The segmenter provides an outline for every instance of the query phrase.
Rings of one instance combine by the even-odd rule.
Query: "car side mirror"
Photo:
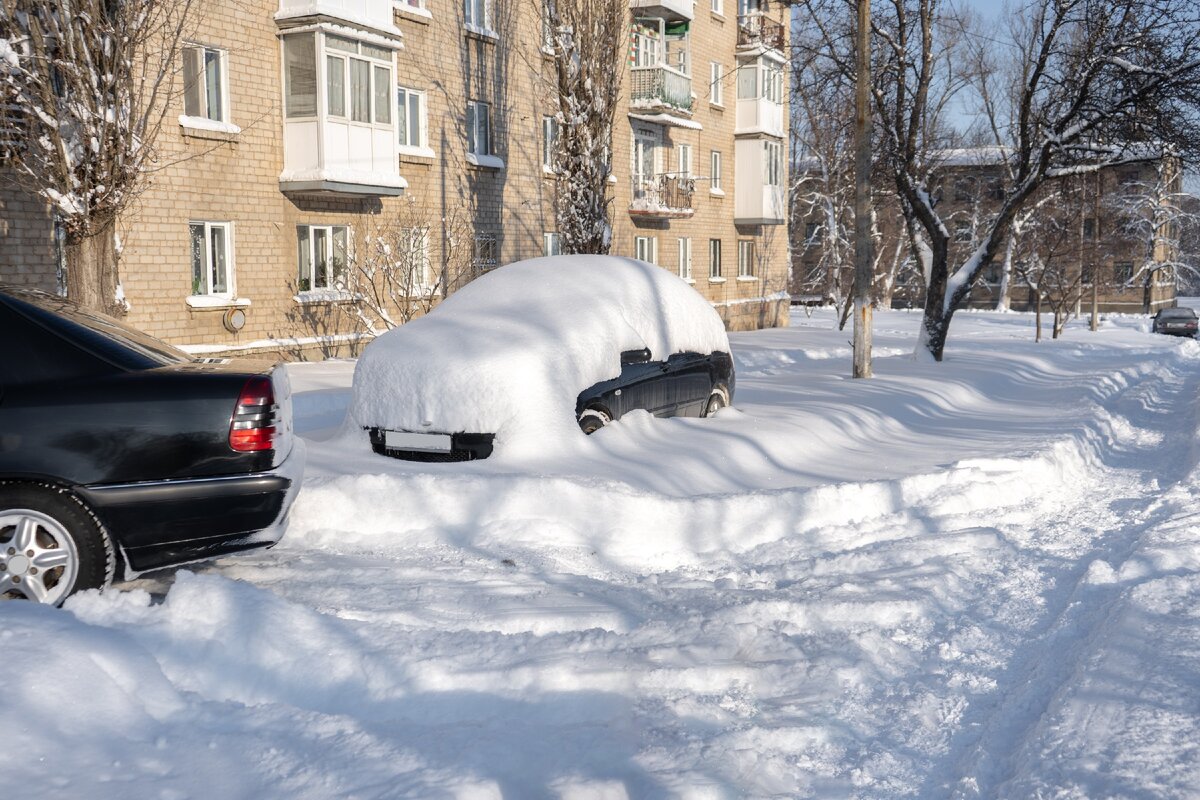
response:
[[[620,358],[621,364],[623,366],[646,363],[651,360],[651,354],[649,348],[644,348],[637,350],[622,351]]]

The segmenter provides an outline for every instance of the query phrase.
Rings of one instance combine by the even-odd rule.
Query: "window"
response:
[[[679,144],[676,149],[677,159],[677,166],[676,173],[679,178],[690,178],[692,171],[691,144]]]
[[[482,102],[470,101],[467,108],[467,120],[468,152],[477,155],[488,155],[492,153],[491,142],[490,105]]]
[[[496,234],[476,234],[474,241],[474,248],[472,265],[476,272],[491,270],[498,266],[498,242]]]
[[[425,92],[403,87],[397,89],[397,125],[399,133],[399,143],[401,147],[418,148],[427,147],[427,117]]]
[[[657,264],[657,238],[649,236],[635,236],[635,258],[653,264]]]
[[[424,10],[425,6],[425,0],[394,0],[398,5],[408,9],[420,10]]]
[[[965,243],[970,242],[972,233],[971,228],[971,224],[969,220],[961,219],[955,220],[954,231],[954,242]]]
[[[710,89],[709,100],[711,104],[719,105],[723,105],[723,95],[722,80],[724,69],[722,65],[716,62],[710,62]]]
[[[561,255],[561,241],[558,232],[543,232],[543,250],[545,256],[556,256]]]
[[[954,180],[954,196],[956,201],[961,202],[967,202],[973,200],[975,196],[975,182],[973,178],[967,177],[961,177]]]
[[[391,126],[392,120],[392,55],[391,51],[344,37],[326,34],[325,38],[326,60],[326,108],[329,116],[344,118],[348,116],[351,121]],[[387,65],[373,63],[377,61],[386,61]]]
[[[722,157],[720,151],[711,151],[710,156],[710,162],[711,182],[710,191],[719,192],[723,191],[722,182]]]
[[[400,241],[402,246],[401,263],[407,268],[407,285],[410,297],[417,293],[427,293],[435,290],[429,254],[429,232],[427,228],[419,227],[400,230]]]
[[[221,50],[195,45],[183,47],[184,69],[184,112],[186,116],[207,119],[220,122],[228,122],[228,112],[226,96],[226,79],[225,75],[226,53]]]
[[[805,244],[810,245],[815,245],[820,243],[822,239],[822,228],[820,224],[815,222],[809,222],[805,224]]]
[[[491,31],[491,0],[464,0],[464,19],[467,27],[483,31]]]
[[[756,64],[751,63],[749,64],[744,64],[738,68],[737,75],[737,95],[738,99],[758,99],[758,85],[759,71]]]
[[[1095,271],[1094,264],[1088,263],[1082,266],[1081,271],[1081,282],[1085,285],[1092,285],[1094,281]]]
[[[765,59],[762,62],[762,68],[763,98],[777,104],[783,104],[783,69],[781,65],[773,61]]]
[[[297,225],[298,290],[302,292],[311,290],[333,288],[344,280],[348,251],[349,229],[345,226],[323,226]]]
[[[555,164],[558,141],[558,122],[556,118],[551,116],[547,116],[543,118],[542,141],[542,166],[545,171],[553,172],[556,168]]]
[[[553,53],[555,42],[555,34],[553,26],[550,5],[550,0],[542,0],[542,39],[541,46],[544,51]]]
[[[692,281],[692,258],[691,239],[688,237],[680,237],[678,240],[678,276],[688,281]]]
[[[633,67],[652,67],[660,65],[658,32],[656,28],[652,28],[639,22],[635,28],[633,36]]]
[[[1134,269],[1132,262],[1116,262],[1114,265],[1114,281],[1119,285],[1123,285],[1132,281]]]
[[[1088,217],[1083,220],[1083,236],[1087,239],[1095,239],[1097,236],[1097,227],[1095,218]]]
[[[710,9],[712,13],[723,16],[723,0],[710,0]]]
[[[753,278],[755,275],[755,241],[745,239],[738,241],[738,278]]]
[[[208,295],[232,296],[231,224],[227,222],[190,222],[189,227],[191,244],[192,284],[191,294],[195,296]]]
[[[313,34],[284,36],[283,45],[284,53],[285,115],[289,118],[317,116],[317,87],[315,49],[315,39]]]
[[[709,239],[709,261],[710,267],[709,280],[722,280],[721,243],[721,239]]]
[[[764,184],[768,186],[783,186],[783,150],[781,141],[764,141]]]
[[[737,81],[738,99],[750,100],[762,98],[778,104],[783,103],[783,69],[781,65],[772,60],[763,58],[756,61],[742,64],[738,69]]]

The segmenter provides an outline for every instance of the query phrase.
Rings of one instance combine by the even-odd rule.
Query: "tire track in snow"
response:
[[[1019,650],[992,696],[997,700],[979,714],[967,714],[941,768],[935,763],[920,795],[924,797],[948,796],[960,800],[979,797],[1004,797],[1006,785],[1020,779],[1018,758],[1036,736],[1044,715],[1075,682],[1092,650],[1120,605],[1125,587],[1120,583],[1095,585],[1088,582],[1090,566],[1101,560],[1117,571],[1140,551],[1148,533],[1169,520],[1177,509],[1160,498],[1145,507],[1145,497],[1159,495],[1163,489],[1187,476],[1197,463],[1196,432],[1200,427],[1200,409],[1193,402],[1200,387],[1200,375],[1186,362],[1170,373],[1126,388],[1105,405],[1120,412],[1139,412],[1142,420],[1153,420],[1167,445],[1152,450],[1144,444],[1133,451],[1116,447],[1109,454],[1111,478],[1096,485],[1108,488],[1102,497],[1086,496],[1071,507],[1061,510],[1056,524],[1045,527],[1049,531],[1072,527],[1097,516],[1097,507],[1105,503],[1120,514],[1095,538],[1099,546],[1073,560],[1060,576],[1050,595],[1049,610],[1037,639]]]

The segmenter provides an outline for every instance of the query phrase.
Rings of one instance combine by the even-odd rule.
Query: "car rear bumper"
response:
[[[288,513],[301,485],[306,454],[303,441],[297,438],[287,460],[269,472],[210,478],[154,481],[81,487],[77,490],[100,518],[124,554],[126,578],[147,571],[207,559],[248,549],[272,546],[282,537]]]
[[[390,431],[379,428],[367,428],[373,451],[378,454],[406,460],[428,462],[457,462],[487,458],[493,451],[494,435],[463,433],[448,434],[405,431]],[[389,441],[389,434],[398,434],[403,437],[403,444],[398,445]],[[420,445],[421,438],[426,438],[431,442],[427,445]]]

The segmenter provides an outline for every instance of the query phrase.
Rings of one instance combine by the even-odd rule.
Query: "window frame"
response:
[[[724,66],[718,62],[714,61],[710,61],[710,82],[709,103],[713,105],[724,106],[723,97],[723,88]]]
[[[710,0],[710,13],[724,17],[723,0]]]
[[[493,8],[493,0],[464,0],[464,26],[470,31],[494,35],[494,30],[492,26]],[[475,18],[477,10],[481,12],[483,17],[482,22]]]
[[[306,224],[302,223],[295,226],[297,235],[297,291],[301,294],[314,291],[335,291],[339,289],[338,282],[345,274],[350,259],[352,238],[350,226],[333,224]],[[326,244],[324,285],[317,285],[316,231],[325,231]],[[303,239],[307,244],[308,263],[306,276],[302,271],[303,261],[300,249],[302,240],[301,231],[305,232]],[[343,263],[339,271],[336,261],[338,232],[342,234],[342,251]]]
[[[723,276],[722,257],[722,240],[719,238],[709,238],[709,282],[723,282],[727,279]]]
[[[491,104],[483,101],[475,100],[468,100],[467,107],[467,152],[472,155],[479,156],[494,156],[491,118]],[[479,137],[479,122],[480,118],[479,111],[481,107],[486,110],[485,119],[485,128],[486,148],[482,151],[478,149]]]
[[[634,240],[634,257],[638,259],[654,265],[658,265],[658,257],[657,236],[643,235],[635,235]],[[642,256],[648,254],[648,258]]]
[[[396,86],[396,102],[397,106],[396,121],[398,147],[401,153],[419,151],[425,151],[429,149],[428,128],[427,91],[406,86]],[[420,141],[414,144],[408,137],[409,129],[412,124],[411,115],[411,102],[412,98],[417,98],[417,130]],[[405,125],[401,126],[401,114],[400,109],[404,109],[403,118]],[[402,133],[407,141],[400,141]]]
[[[559,125],[556,115],[545,115],[542,119],[542,166],[543,172],[553,174],[558,172],[555,159],[559,137]]]
[[[723,157],[722,152],[718,150],[711,150],[710,155],[710,192],[724,194],[722,181]]]
[[[196,119],[206,119],[214,122],[230,123],[230,103],[228,83],[228,50],[194,42],[188,42],[182,49],[184,61],[184,116]],[[208,72],[208,56],[211,52],[216,58],[219,116],[215,117],[208,113],[210,104]],[[190,89],[187,81],[188,59],[190,54],[197,51],[200,55],[200,63],[195,82]],[[205,112],[195,114],[189,113],[193,89],[198,89],[201,95],[194,100],[199,105],[193,110]]]
[[[547,257],[557,256],[562,254],[561,245],[561,237],[558,231],[543,231],[543,255]]]
[[[192,289],[189,297],[211,297],[229,299],[235,298],[233,230],[233,221],[217,221],[192,219],[188,221],[190,259],[192,270]],[[214,290],[213,283],[214,266],[213,261],[212,230],[219,230],[223,231],[225,268],[225,288],[222,292]],[[203,284],[197,285],[198,277],[195,273],[196,259],[194,231],[197,227],[201,228],[205,247]]]
[[[472,267],[476,274],[489,271],[499,266],[499,236],[494,233],[481,233],[477,232],[473,239],[472,259],[471,261]],[[490,250],[490,255],[486,252]]]
[[[677,237],[678,254],[677,258],[678,274],[680,278],[690,283],[694,283],[692,253],[691,237]]]
[[[752,239],[738,239],[738,280],[756,280],[757,278],[755,267],[756,247],[756,242]]]
[[[783,147],[782,142],[769,139],[763,139],[763,186],[783,187]]]
[[[676,164],[675,175],[680,179],[690,179],[693,173],[692,164],[692,145],[689,143],[677,143],[675,150]]]

